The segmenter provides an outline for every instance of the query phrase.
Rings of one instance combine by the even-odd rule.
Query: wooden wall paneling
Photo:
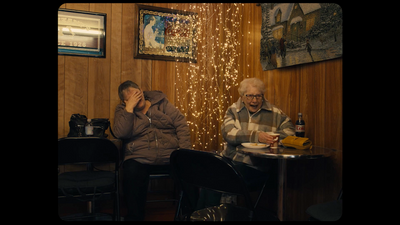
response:
[[[174,83],[174,79],[167,73],[167,61],[157,60],[142,60],[152,62],[152,66],[150,63],[149,69],[152,69],[152,74],[150,73],[146,73],[144,72],[142,76],[142,80],[147,75],[148,75],[148,79],[144,79],[151,81],[149,82],[151,89],[151,90],[155,90],[162,91],[167,97],[169,99],[173,98],[174,93],[170,91],[170,87],[169,86]],[[145,4],[147,5],[151,5],[157,7],[168,8],[168,3],[155,3],[153,4]]]
[[[316,97],[316,103],[318,107],[316,111],[315,122],[315,134],[314,145],[321,146],[325,146],[324,139],[325,141],[325,117],[326,109],[325,105],[326,95],[326,90],[325,86],[326,80],[326,72],[325,67],[323,63],[319,63],[317,67],[316,66],[315,75],[316,76],[315,83],[315,89],[318,94]]]
[[[67,135],[64,128],[65,122],[64,124],[65,112],[65,76],[64,72],[65,64],[64,65],[65,57],[63,56],[58,56],[58,138],[62,137]],[[59,168],[61,173],[65,171],[65,166],[60,164]]]
[[[242,25],[241,23],[242,33],[242,44],[241,42],[242,50],[242,55],[243,61],[241,65],[242,69],[243,78],[238,80],[240,80],[241,81],[246,78],[253,77],[250,71],[253,68],[250,68],[251,64],[249,60],[249,55],[253,53],[250,52],[249,44],[251,40],[249,33],[250,31],[249,20],[251,19],[251,15],[250,4],[244,4],[243,10]]]
[[[69,56],[65,58],[65,103],[64,134],[67,134],[69,131],[69,122],[71,115],[77,113],[87,115],[88,82],[88,59],[86,58]]]
[[[111,32],[110,30],[111,36],[111,48],[109,53],[110,57],[110,94],[109,92],[110,100],[110,123],[112,127],[114,124],[114,117],[116,106],[121,103],[118,94],[118,88],[121,82],[121,73],[122,39],[122,9],[123,5],[120,3],[113,3],[111,7],[112,7],[111,16]]]
[[[241,45],[241,41],[243,37],[241,32],[238,32],[236,38],[238,41],[236,48],[236,52],[238,55],[236,59],[235,60],[235,65],[238,72],[237,76],[238,74],[237,86],[232,86],[230,91],[231,97],[229,101],[228,107],[238,100],[240,96],[238,92],[239,85],[242,80],[241,71],[242,60],[241,55],[243,46]],[[243,8],[241,3],[237,3],[238,13],[236,20],[236,22],[238,22],[240,26],[242,26],[243,20],[242,16],[243,12]],[[234,30],[233,29],[237,30],[239,28],[232,28],[232,32]]]
[[[190,93],[188,93],[188,88],[187,84],[189,79],[186,75],[186,70],[182,70],[186,67],[183,67],[184,63],[179,62],[175,62],[174,64],[174,68],[176,80],[176,88],[175,92],[176,96],[176,102],[175,104],[181,111],[186,117],[187,121],[188,120],[190,115],[188,107],[189,105],[189,101]]]
[[[342,104],[343,100],[342,67],[342,59],[333,59],[325,62],[326,70],[328,73],[326,77],[326,103],[325,101],[326,109],[326,125],[327,129],[326,140],[326,146],[342,150],[342,121],[343,109]]]
[[[179,77],[179,79],[177,78],[177,89],[179,89],[179,102],[177,97],[177,101],[175,105],[180,107],[178,107],[183,115],[185,115],[187,121],[189,122],[193,122],[194,116],[191,114],[194,113],[196,109],[194,108],[189,107],[189,103],[191,102],[191,98],[192,94],[189,90],[190,76],[189,78],[186,74],[188,73],[189,69],[186,65],[188,63],[180,62],[176,62],[175,66],[177,67],[175,69],[176,77],[180,76]],[[194,144],[197,137],[196,134],[198,132],[196,128],[195,127],[191,125],[190,127],[191,135],[191,141],[192,145]]]
[[[168,79],[168,75],[166,73],[167,65],[166,61],[158,60],[147,60],[153,62],[151,68],[153,71],[153,73],[149,75],[153,78],[150,83],[151,85],[151,89],[153,90],[157,90],[161,91],[168,96],[166,91],[169,83]],[[147,5],[151,5],[157,7],[168,8],[168,3],[156,3],[154,4],[145,4]]]
[[[140,72],[141,79],[141,83],[138,85],[140,86],[142,90],[146,91],[155,90],[152,85],[152,84],[154,77],[154,67],[153,69],[154,63],[158,60],[148,60],[134,59],[136,60],[140,60],[141,66],[141,74]],[[137,16],[136,15],[136,10],[135,12],[135,16],[136,20],[134,22],[134,31],[135,41],[133,47],[133,51],[135,52],[137,47],[139,30],[138,21],[139,17]],[[153,6],[155,4],[149,3],[139,3],[145,5]]]
[[[213,132],[212,127],[215,116],[213,113],[213,108],[214,92],[212,87],[215,82],[215,76],[218,76],[219,70],[222,70],[223,65],[221,51],[222,43],[223,43],[222,36],[222,16],[223,12],[221,8],[224,5],[215,3],[216,4],[210,4],[209,24],[207,27],[211,30],[206,33],[206,40],[213,40],[207,43],[207,47],[203,50],[206,51],[205,70],[205,79],[203,79],[202,86],[204,88],[204,92],[200,92],[200,101],[202,103],[198,105],[198,111],[203,110],[204,114],[202,116],[203,126],[207,128],[201,131],[203,133],[201,142],[202,144],[202,150],[209,151],[212,145],[212,141],[211,137]],[[219,67],[216,72],[213,62],[218,64],[217,66]],[[216,57],[221,55],[219,59],[215,60]],[[210,59],[214,56],[214,60]]]
[[[191,98],[194,94],[189,91],[195,89],[195,85],[199,85],[194,83],[198,78],[198,77],[191,78],[189,75],[190,67],[189,69],[188,63],[176,61],[174,64],[167,64],[167,68],[175,64],[175,70],[176,89],[175,91],[176,95],[175,99],[175,104],[186,117],[186,119],[189,123],[193,122],[195,117],[191,114],[197,110],[197,107],[193,108],[189,106],[191,102]],[[200,36],[198,43],[198,48],[197,61],[196,66],[199,66],[195,70],[200,77],[201,70],[199,69],[204,62],[202,52],[203,41]],[[200,131],[196,127],[203,127],[200,125],[196,126],[194,125],[190,125],[191,135],[191,142],[193,146],[198,138],[196,134]],[[184,4],[174,4],[170,3],[168,6],[169,8],[173,7],[175,9],[179,10],[183,10],[187,8]],[[199,13],[199,19],[202,15],[196,5],[196,10],[190,10]],[[204,30],[200,30],[201,34],[204,33]],[[189,86],[192,85],[192,88]],[[172,68],[169,69],[172,70]]]
[[[315,120],[314,129],[315,134],[314,137],[314,145],[320,146],[324,146],[325,126],[325,90],[326,92],[325,85],[325,80],[326,74],[325,67],[323,63],[316,63],[313,71],[315,78],[314,82],[315,96],[314,100],[315,100],[314,106],[315,110],[314,113],[315,111],[314,122]]]
[[[303,118],[306,122],[306,137],[308,137],[312,140],[314,145],[320,146],[324,146],[325,124],[325,120],[324,116],[325,110],[325,68],[323,63],[315,63],[311,64],[306,64],[300,67],[301,71],[301,76],[300,93],[301,99],[299,100],[300,104],[300,108],[299,112],[303,112]]]
[[[166,73],[169,77],[170,81],[169,82],[168,92],[167,90],[168,95],[167,96],[169,101],[177,107],[179,108],[179,104],[176,100],[177,87],[176,82],[176,62],[174,61],[167,61],[167,69]],[[166,6],[166,8],[172,9],[170,8],[176,8],[176,3],[168,3]]]
[[[261,42],[260,44],[261,38],[261,30],[262,20],[261,7],[259,7],[255,5],[253,5],[253,10],[254,12],[252,16],[253,37],[254,37],[252,42],[253,48],[253,53],[254,57],[253,62],[254,73],[254,77],[260,78],[263,71],[262,68],[260,61],[260,52]]]
[[[121,69],[121,83],[127,80],[131,80],[141,86],[141,59],[133,59],[134,53],[134,45],[135,47],[138,40],[137,35],[138,29],[137,25],[136,4],[134,3],[123,3],[122,16],[122,39],[121,37],[122,45],[122,54],[121,58],[122,62]]]
[[[111,41],[111,21],[112,17],[111,8],[111,3],[106,4],[104,3],[90,3],[90,11],[103,13],[107,13],[106,34],[106,58],[89,58],[89,66],[88,89],[88,111],[87,118],[109,118],[110,114],[110,97],[109,99],[110,91],[110,63],[111,55],[110,57]],[[106,134],[110,135],[109,130],[107,130]]]
[[[65,110],[65,56],[58,56],[58,137],[60,137],[66,135],[64,129],[64,120],[65,114],[64,116]]]
[[[199,93],[200,95],[200,104],[198,104],[198,111],[203,110],[203,114],[201,120],[204,127],[201,131],[203,135],[202,134],[201,143],[201,149],[209,152],[211,141],[208,135],[213,132],[212,127],[213,118],[212,109],[212,102],[213,98],[212,93],[212,88],[210,88],[214,80],[215,75],[218,75],[218,71],[219,70],[215,71],[214,62],[218,66],[223,67],[222,55],[221,54],[222,36],[221,38],[222,30],[222,25],[220,25],[220,18],[223,12],[221,8],[222,4],[218,3],[209,4],[209,10],[207,13],[207,32],[203,34],[205,38],[206,42],[206,48],[202,49],[205,51],[204,66],[204,75],[205,79],[202,80],[201,85],[204,91]]]
[[[207,37],[208,27],[204,25],[204,22],[208,22],[208,20],[203,20],[203,18],[208,18],[207,15],[209,15],[205,6],[204,11],[201,17],[203,22],[202,23],[201,32],[199,38],[201,41],[201,47],[198,51],[198,58],[197,63],[199,67],[197,72],[198,76],[193,78],[190,74],[190,71],[186,64],[187,63],[177,62],[177,67],[181,77],[184,77],[186,89],[183,90],[188,90],[187,99],[188,104],[191,104],[186,107],[188,114],[187,119],[192,123],[190,127],[192,128],[191,139],[192,143],[195,149],[202,149],[202,147],[198,144],[203,141],[201,139],[202,126],[196,122],[197,117],[197,113],[202,102],[202,98],[201,93],[194,93],[193,90],[198,90],[199,86],[200,88],[203,83],[199,80],[206,75],[206,71],[203,69],[206,64],[206,55],[207,51],[205,51],[209,43],[206,41]],[[177,10],[183,10],[183,5],[179,4]],[[194,96],[198,96],[197,101],[193,101]]]
[[[177,105],[175,102],[176,84],[175,86],[176,81],[175,68],[175,61],[167,61],[167,68],[165,72],[165,75],[168,76],[168,85],[166,91],[167,97],[170,102],[174,105],[177,106]]]
[[[58,137],[60,137],[68,134],[64,134],[65,129],[64,128],[65,122],[64,124],[65,110],[65,56],[58,55]],[[65,8],[66,6],[67,5],[63,4],[58,8]]]
[[[299,112],[303,113],[303,118],[306,122],[306,137],[310,138],[314,143],[316,139],[315,136],[315,112],[318,108],[316,104],[316,95],[320,94],[315,92],[317,91],[314,84],[315,82],[316,76],[313,72],[316,66],[315,64],[306,64],[301,66],[301,72],[302,70],[300,81],[301,85],[300,90],[300,94],[301,98],[299,100],[300,104],[300,108]],[[314,107],[310,108],[313,104]],[[296,115],[295,119],[298,117]]]
[[[152,75],[153,79],[151,83],[151,86],[153,90],[159,90],[161,91],[168,96],[168,88],[169,82],[171,82],[167,74],[166,75],[167,67],[167,61],[153,60],[153,64],[152,69],[153,69],[153,73]]]
[[[224,80],[226,80],[225,73],[228,69],[225,63],[223,65],[224,70],[217,70],[217,68],[214,68],[214,71],[218,73],[215,82],[215,87],[219,87],[214,91],[216,91],[214,95],[218,102],[212,102],[215,104],[212,109],[217,109],[221,108],[224,110],[218,110],[216,115],[214,117],[214,128],[208,129],[211,130],[215,136],[214,140],[215,139],[217,143],[222,143],[223,141],[222,135],[218,135],[222,123],[221,120],[223,119],[226,110],[228,106],[225,102],[224,95],[225,89]],[[231,17],[232,11],[228,11],[228,9],[232,10],[232,3],[227,4],[220,4],[221,10],[221,16],[217,17],[219,22],[219,35],[222,39],[222,43],[227,43],[231,44],[231,39],[228,37],[226,37],[227,32],[226,29],[229,29],[230,32],[233,33],[232,26],[230,22],[226,21]],[[231,53],[228,48],[224,54],[225,62],[229,63],[229,56],[231,56]],[[213,150],[223,150],[221,145]]]
[[[77,113],[87,115],[88,107],[88,71],[89,67],[88,58],[84,57],[68,56],[64,56],[65,74],[65,88],[64,121],[64,135],[66,136],[69,131],[69,122],[71,115]],[[65,8],[78,10],[89,11],[89,4],[68,3],[64,4]],[[65,171],[78,171],[83,169],[76,165],[65,165],[64,168]]]
[[[152,67],[149,67],[153,70],[152,74],[148,73],[151,83],[150,82],[152,91],[153,90],[157,90],[161,91],[165,94],[166,94],[168,100],[173,104],[174,104],[175,94],[175,90],[174,86],[175,80],[175,61],[170,61],[152,60],[153,64]],[[187,67],[190,63],[184,63]],[[167,7],[165,6],[160,6],[163,7]]]
[[[154,90],[152,86],[153,76],[154,72],[153,71],[154,61],[150,60],[141,60],[141,84],[139,84],[142,90],[147,91]]]
[[[257,52],[260,51],[255,49],[256,34],[260,32],[260,30],[255,31],[256,23],[254,19],[255,19],[255,15],[259,9],[260,8],[256,8],[255,4],[248,4],[249,6],[249,10],[248,12],[249,14],[245,22],[247,28],[248,42],[249,43],[245,43],[245,47],[247,45],[248,52],[247,53],[247,58],[248,62],[247,63],[249,71],[248,73],[250,77],[256,77],[256,73],[257,67],[254,65],[261,63],[255,61]]]
[[[244,20],[243,19],[243,14],[244,10],[242,5],[241,3],[237,3],[238,13],[238,18],[236,18],[236,22],[238,22],[240,27],[239,31],[236,35],[236,40],[237,38],[238,43],[236,47],[236,52],[238,55],[235,60],[234,66],[235,65],[237,70],[238,70],[237,78],[236,83],[237,81],[237,86],[232,86],[230,92],[231,96],[229,102],[230,103],[226,106],[228,107],[238,100],[240,96],[238,92],[239,85],[240,83],[243,79],[243,70],[244,66],[242,66],[243,64],[243,59],[242,57],[244,45],[242,45],[243,39],[242,25]],[[233,29],[237,30],[239,28],[233,28],[233,25],[232,27],[232,31],[234,30]]]
[[[204,101],[204,90],[199,93],[195,93],[192,91],[200,88],[204,88],[204,80],[208,79],[208,75],[207,66],[208,62],[212,60],[210,54],[212,50],[212,45],[215,44],[215,39],[211,39],[212,22],[210,18],[212,14],[212,9],[214,4],[209,4],[207,5],[202,5],[202,12],[200,15],[201,21],[201,32],[199,35],[200,42],[198,52],[198,58],[197,63],[199,67],[197,71],[198,76],[193,78],[190,74],[190,70],[186,69],[184,71],[183,76],[187,76],[187,84],[189,88],[192,87],[190,94],[189,92],[190,101],[194,107],[189,110],[191,114],[190,117],[192,120],[192,128],[195,130],[192,134],[192,139],[195,149],[204,150],[204,144],[203,142],[204,136],[200,135],[204,133],[203,127],[207,123],[203,121],[199,123],[196,115],[201,109],[202,105]],[[198,96],[197,98],[198,100],[193,101],[194,96]],[[200,117],[204,117],[201,114]]]
[[[275,104],[275,91],[273,83],[273,72],[271,71],[263,71],[261,74],[260,78],[264,83],[266,87],[266,93],[264,93],[265,98],[272,104]]]
[[[225,28],[227,25],[225,19],[230,16],[227,11],[230,7],[231,3],[225,4],[217,3],[219,4],[214,4],[214,9],[216,13],[212,21],[213,26],[216,30],[215,34],[216,44],[214,48],[210,54],[214,59],[215,63],[219,61],[217,68],[210,60],[207,67],[209,72],[209,77],[206,86],[208,90],[208,95],[206,98],[208,102],[208,111],[206,116],[207,124],[208,129],[206,131],[206,135],[204,135],[204,141],[207,147],[206,151],[213,151],[218,150],[218,132],[220,129],[218,103],[219,103],[218,99],[224,97],[220,95],[218,88],[223,88],[218,84],[223,82],[222,81],[228,60],[228,55],[224,45],[227,41]]]
[[[89,11],[89,3],[67,3],[63,4],[65,6],[65,8],[70,9],[78,10]]]
[[[326,119],[325,128],[325,146],[328,147],[333,148],[337,150],[332,157],[332,165],[330,168],[333,170],[332,173],[333,174],[332,178],[334,182],[332,194],[337,196],[339,192],[342,187],[343,159],[343,105],[342,107],[343,99],[343,86],[342,59],[341,58],[337,59],[331,60],[325,62],[326,69],[327,73],[326,80],[326,99],[325,103],[326,111],[325,115]]]
[[[278,69],[273,71],[268,86],[273,86],[274,104],[279,108],[286,114],[294,121],[296,120],[297,113],[299,109],[299,76],[298,67],[291,67],[285,70]]]
[[[177,66],[181,64],[175,61],[174,62],[167,64],[168,71],[174,73],[174,80],[175,78],[174,87],[174,102],[175,106],[179,109],[186,118],[188,121],[188,112],[187,108],[188,104],[187,92],[186,79],[187,77],[183,75],[182,71],[180,71],[180,67]],[[175,3],[169,3],[167,7],[171,9],[175,9],[177,10],[179,6]]]
[[[69,121],[72,114],[78,113],[82,114],[87,115],[87,90],[88,68],[88,58],[84,57],[65,56],[65,100],[64,123],[64,135],[68,134],[69,130]],[[89,11],[89,4],[79,4],[69,3],[64,5],[66,8],[71,9]]]

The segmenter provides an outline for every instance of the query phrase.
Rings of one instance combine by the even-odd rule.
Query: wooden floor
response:
[[[154,203],[147,203],[146,208],[145,221],[174,221],[174,217],[176,208],[178,203],[168,202],[156,202]],[[58,203],[58,213],[59,217],[63,217],[69,215],[83,213],[87,212],[87,204],[82,202],[75,203],[64,204]],[[113,214],[113,201],[109,200],[96,203],[97,207],[96,208],[96,213],[102,213]],[[120,204],[120,215],[123,219],[126,215],[127,211],[126,206],[122,198]],[[157,199],[163,199],[164,196],[160,195],[155,197]],[[148,196],[148,199],[153,199],[154,195],[152,196]]]
[[[177,203],[169,202],[156,202],[154,203],[147,203],[145,211],[145,221],[174,221],[174,218],[177,206]],[[83,213],[87,212],[87,204],[82,202],[78,202],[76,203],[64,204],[58,203],[58,216],[62,217],[70,215]],[[267,203],[265,198],[260,199],[260,206],[257,211],[265,216],[269,216],[266,220],[276,221],[276,208],[265,208],[264,205],[273,205],[277,202]],[[96,204],[96,213],[104,213],[112,215],[113,211],[113,200],[105,200]],[[121,195],[120,206],[120,212],[121,220],[123,220],[127,213],[126,205],[122,196]],[[156,194],[148,193],[148,199],[164,199],[171,196],[163,194]],[[110,221],[111,217],[104,219]]]
[[[145,214],[145,221],[173,221],[178,203],[176,202],[151,202],[146,203]],[[271,198],[267,196],[277,196],[277,190],[274,188],[271,189],[267,187],[261,199],[260,200],[258,209],[261,214],[265,214],[267,212],[272,212],[274,218],[276,213],[276,204],[277,206],[276,198]],[[152,188],[150,189],[156,192],[147,192],[147,200],[155,200],[172,198],[172,192],[162,193],[157,192],[158,188],[171,191],[175,189],[167,182],[161,182],[162,179],[156,179],[150,183]],[[74,214],[85,213],[88,211],[87,203],[84,202],[68,203],[58,203],[58,216],[62,217]],[[102,201],[96,202],[96,213],[106,213],[112,215],[113,211],[113,200],[104,200]],[[120,215],[122,221],[127,213],[126,203],[122,193],[121,192],[120,201]],[[259,192],[254,192],[250,194],[254,200],[258,197]],[[238,198],[238,204],[244,204],[244,199]],[[178,193],[176,193],[174,198],[178,198]],[[270,186],[276,187],[275,183]],[[275,221],[275,218],[270,219]],[[109,220],[111,218],[105,218]]]

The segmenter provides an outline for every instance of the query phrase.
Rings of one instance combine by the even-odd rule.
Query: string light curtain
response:
[[[186,117],[190,128],[192,144],[194,149],[209,151],[218,150],[214,147],[217,145],[220,151],[223,147],[223,141],[220,129],[227,108],[238,99],[233,99],[233,92],[237,92],[237,87],[243,77],[239,72],[240,65],[238,61],[241,54],[241,39],[243,36],[241,29],[243,9],[243,4],[231,3],[222,3],[218,4],[189,4],[189,11],[196,12],[194,25],[196,30],[195,37],[195,42],[197,46],[197,57],[187,63],[187,67],[178,66],[179,61],[175,64],[176,84],[176,106]]]

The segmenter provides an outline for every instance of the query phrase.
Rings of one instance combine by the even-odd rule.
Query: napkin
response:
[[[294,148],[303,150],[308,149],[312,146],[312,142],[308,139],[310,138],[305,138],[293,136],[289,136],[287,137],[281,141],[284,146],[287,147],[292,147]]]

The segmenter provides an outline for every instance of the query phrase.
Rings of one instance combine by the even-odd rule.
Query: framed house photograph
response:
[[[161,60],[191,62],[196,62],[196,45],[194,40],[196,35],[195,23],[196,13],[163,8],[137,4],[138,26],[138,38],[137,49],[136,47],[134,58]]]
[[[317,62],[341,57],[343,48],[342,39],[343,34],[342,27],[342,10],[339,4],[333,3],[262,3],[262,21],[261,34],[260,59],[263,70],[270,70],[300,64]]]
[[[105,58],[106,40],[106,13],[101,13],[64,9],[58,9],[58,54],[62,55],[78,56],[93,57]]]

